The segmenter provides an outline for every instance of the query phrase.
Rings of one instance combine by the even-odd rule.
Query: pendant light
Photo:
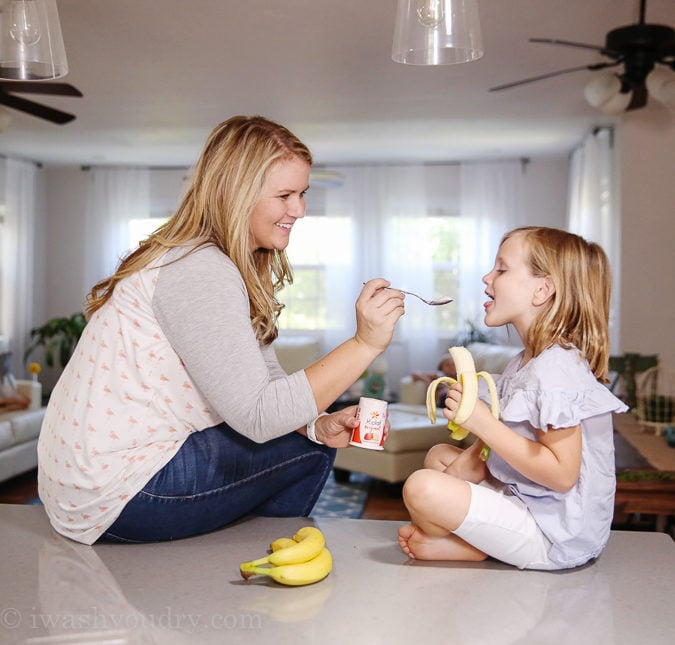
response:
[[[0,79],[29,81],[54,79],[67,75],[68,67],[58,15],[56,0],[0,0]]]
[[[483,54],[482,40],[477,0],[398,0],[396,19],[392,51],[392,59],[396,62],[415,65],[443,65],[467,62],[480,58]]]

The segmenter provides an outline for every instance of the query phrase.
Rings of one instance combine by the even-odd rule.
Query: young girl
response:
[[[413,522],[399,529],[399,545],[409,557],[430,560],[482,560],[489,556],[521,568],[554,570],[577,567],[599,556],[607,542],[613,515],[615,476],[612,412],[623,412],[628,408],[601,383],[607,381],[609,347],[608,322],[611,277],[607,257],[599,246],[567,232],[543,227],[525,227],[510,232],[502,239],[493,269],[482,279],[486,286],[485,324],[491,327],[513,324],[525,347],[509,364],[498,381],[502,420],[495,419],[482,401],[463,426],[479,438],[465,452],[446,444],[434,446],[427,455],[423,469],[413,473],[404,484],[403,497]],[[445,402],[444,416],[453,421],[461,396],[461,386],[454,383]],[[479,458],[484,444],[491,448],[487,464]]]

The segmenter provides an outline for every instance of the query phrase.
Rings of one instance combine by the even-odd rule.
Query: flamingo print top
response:
[[[301,428],[317,415],[316,404],[304,370],[288,376],[279,365],[272,346],[260,346],[250,322],[248,295],[240,274],[229,258],[213,245],[172,249],[156,262],[119,282],[109,300],[93,315],[50,397],[38,444],[38,490],[53,527],[60,533],[82,543],[93,544],[116,519],[128,500],[173,457],[190,434],[223,422],[258,443]]]

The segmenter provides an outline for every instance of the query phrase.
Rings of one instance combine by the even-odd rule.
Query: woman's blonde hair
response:
[[[248,218],[259,199],[268,171],[280,159],[299,158],[311,165],[312,157],[307,147],[286,128],[261,116],[235,116],[218,125],[211,133],[194,170],[191,182],[176,213],[121,261],[114,275],[95,284],[87,298],[86,314],[88,318],[108,300],[119,281],[147,266],[167,250],[187,243],[215,245],[232,260],[240,271],[248,292],[251,320],[258,340],[264,343],[272,342],[278,334],[277,320],[283,306],[276,299],[277,292],[287,283],[292,283],[292,271],[285,251],[265,249],[252,250]]]
[[[553,343],[565,347],[575,346],[583,354],[596,378],[602,382],[607,382],[609,354],[609,332],[608,327],[611,289],[611,273],[608,258],[599,244],[588,242],[579,236],[562,230],[544,227],[522,227],[507,233],[501,243],[516,235],[522,235],[528,248],[530,268],[533,275],[540,277],[549,276],[555,288],[555,293],[546,303],[530,327],[527,342],[536,356]]]

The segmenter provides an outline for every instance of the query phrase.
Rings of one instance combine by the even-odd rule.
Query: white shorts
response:
[[[470,483],[471,491],[471,501],[467,515],[462,523],[453,533],[489,556],[522,569],[537,569],[548,570],[559,569],[560,565],[551,562],[548,556],[552,544],[541,531],[525,504],[516,496],[507,491],[504,486],[496,487],[486,481],[478,485]]]

